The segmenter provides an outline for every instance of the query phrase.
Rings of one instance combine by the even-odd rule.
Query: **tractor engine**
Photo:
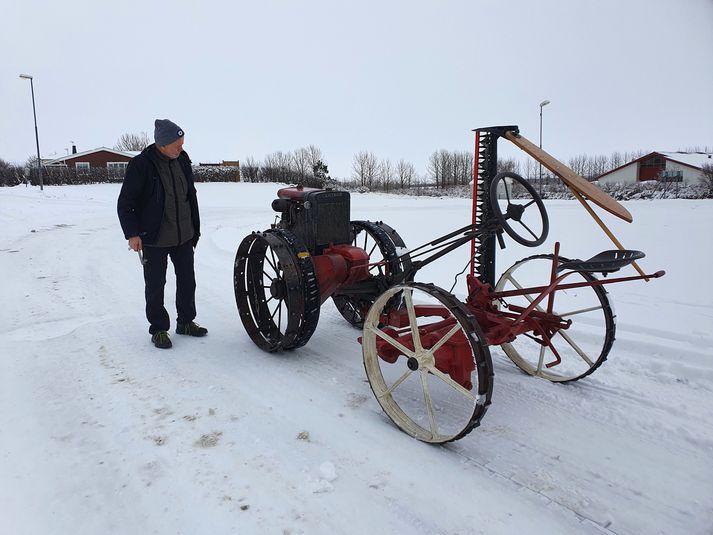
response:
[[[350,196],[348,192],[316,189],[297,186],[279,189],[277,198],[272,203],[272,208],[281,214],[281,220],[275,227],[291,232],[300,240],[311,256],[320,292],[321,304],[335,292],[340,286],[353,284],[369,277],[368,269],[369,257],[365,250],[351,245],[350,210]]]
[[[294,186],[280,189],[271,207],[280,214],[280,220],[265,231],[252,233],[244,238],[238,248],[234,264],[234,290],[240,318],[252,340],[265,351],[291,350],[303,346],[313,334],[318,321],[321,304],[331,297],[339,313],[352,325],[360,328],[371,305],[379,295],[410,268],[411,264],[404,242],[395,230],[382,222],[350,221],[350,197],[348,192]]]

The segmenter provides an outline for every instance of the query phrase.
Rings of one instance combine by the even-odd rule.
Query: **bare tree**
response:
[[[311,161],[310,152],[307,148],[303,147],[295,150],[293,157],[293,162],[298,181],[302,184],[311,175],[313,164]]]
[[[405,159],[400,159],[395,168],[396,178],[398,182],[400,188],[403,189],[411,186],[411,185],[414,180],[416,172],[413,164],[404,160]]]
[[[431,180],[435,183],[436,189],[443,183],[443,174],[438,151],[434,151],[429,157],[427,168],[428,175]]]
[[[586,163],[589,157],[585,154],[580,154],[569,159],[569,166],[576,174],[583,177],[586,170]]]
[[[453,153],[453,166],[454,182],[455,184],[466,185],[470,183],[473,179],[474,167],[473,154],[467,151]]]
[[[429,176],[434,182],[437,188],[442,188],[454,182],[453,169],[453,154],[443,148],[441,150],[433,152],[429,158],[427,169]]]
[[[623,155],[623,161],[626,163],[630,162],[639,158],[651,152],[652,151],[646,150],[646,151],[639,149],[640,150],[629,152],[625,152]]]
[[[529,181],[532,181],[537,175],[539,170],[539,166],[534,160],[530,158],[526,158],[524,166],[524,178]]]
[[[297,173],[294,168],[294,159],[291,152],[284,153],[281,151],[277,151],[266,156],[262,167],[262,171],[261,175],[266,182],[279,182],[288,183],[297,181]]]
[[[497,167],[498,172],[511,172],[519,174],[520,168],[520,164],[515,158],[502,159],[498,158]]]
[[[609,164],[609,158],[604,155],[598,155],[594,157],[593,166],[594,174],[590,177],[590,181],[595,179],[606,172],[610,169]]]
[[[392,164],[389,159],[383,159],[379,166],[379,179],[380,183],[385,191],[389,191],[390,188],[393,188],[394,178],[394,169]]]
[[[446,150],[442,149],[439,153],[440,162],[443,176],[442,186],[446,186],[455,184],[454,167],[454,154]]]
[[[362,186],[373,187],[378,175],[378,163],[374,154],[368,151],[361,151],[354,155],[352,165],[352,177]]]
[[[140,134],[124,133],[118,140],[114,148],[115,150],[124,151],[141,151],[151,143],[149,136],[146,132],[141,132]]]
[[[241,167],[241,174],[244,181],[249,182],[260,182],[260,165],[252,156],[248,156],[244,161]]]
[[[609,160],[609,167],[608,171],[615,169],[619,167],[625,163],[622,156],[619,151],[612,153],[612,154]]]
[[[308,161],[310,169],[314,169],[315,165],[319,164],[326,165],[324,157],[321,150],[317,147],[313,145],[308,145],[306,149],[308,153]]]

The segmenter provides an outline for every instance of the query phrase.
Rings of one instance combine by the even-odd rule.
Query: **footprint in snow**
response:
[[[195,447],[206,448],[216,447],[223,433],[221,432],[213,432],[211,433],[202,435],[194,444]]]
[[[354,408],[354,409],[358,408],[362,405],[368,400],[367,396],[363,394],[349,393],[347,400],[347,404],[350,408]]]

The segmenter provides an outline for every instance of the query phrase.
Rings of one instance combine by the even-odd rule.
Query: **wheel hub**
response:
[[[283,300],[287,295],[285,282],[281,279],[274,279],[270,286],[270,292],[272,297],[279,300]]]
[[[417,353],[417,360],[420,367],[430,368],[434,367],[435,363],[435,359],[433,355],[429,352],[426,349],[421,352]]]

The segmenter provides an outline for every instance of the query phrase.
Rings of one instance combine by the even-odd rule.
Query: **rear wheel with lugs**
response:
[[[234,266],[234,286],[236,302],[242,323],[253,342],[265,351],[291,350],[304,345],[312,335],[317,325],[320,305],[319,289],[312,260],[304,245],[293,233],[283,229],[271,229],[264,232],[256,232],[244,238],[237,251]]]

